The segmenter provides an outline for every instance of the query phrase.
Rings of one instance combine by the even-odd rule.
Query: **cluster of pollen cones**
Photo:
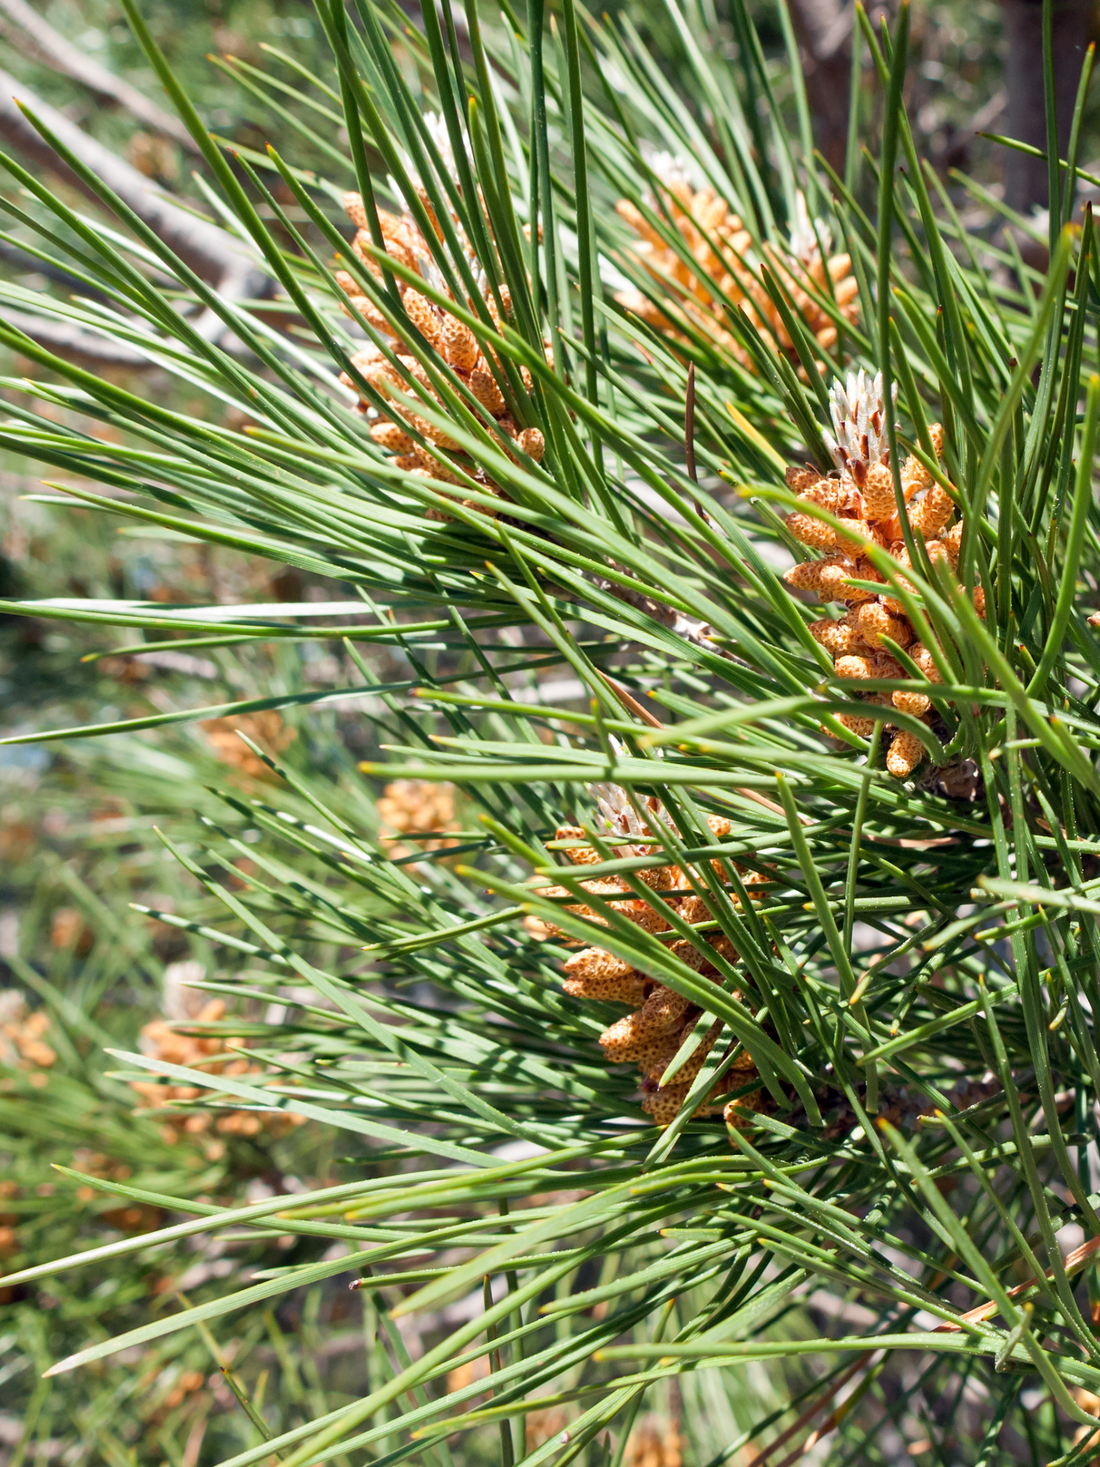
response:
[[[860,681],[912,678],[890,651],[886,639],[905,651],[930,685],[942,681],[933,652],[919,641],[901,603],[886,589],[879,595],[845,583],[852,580],[885,583],[866,555],[868,545],[877,545],[906,569],[912,565],[903,535],[885,432],[881,374],[870,381],[862,370],[832,388],[831,407],[835,434],[824,434],[838,471],[827,476],[810,467],[787,469],[786,482],[806,508],[787,516],[786,527],[799,542],[824,553],[790,568],[783,577],[791,588],[815,594],[822,602],[842,602],[848,609],[841,619],[824,618],[811,624],[810,633],[833,656],[836,676],[854,683],[858,696],[867,704],[908,714],[930,724],[932,698],[922,691],[859,692]],[[955,507],[952,498],[917,458],[909,457],[899,470],[906,517],[914,536],[922,540],[930,561],[957,567],[963,527],[961,520],[950,525]],[[885,761],[890,773],[902,779],[912,773],[924,758],[924,745],[912,731],[892,725],[889,714],[838,714],[838,721],[853,734],[870,738],[878,720],[893,733]],[[814,509],[826,511],[844,523],[839,532],[813,514]],[[938,459],[942,459],[943,435],[937,424],[929,430]],[[984,595],[979,587],[974,594],[976,610],[984,616]]]
[[[726,202],[711,187],[694,188],[680,160],[659,155],[651,163],[661,183],[660,198],[653,201],[655,214],[665,215],[684,240],[682,254],[633,202],[623,199],[616,204],[618,214],[640,238],[634,250],[675,307],[668,313],[639,289],[626,290],[615,297],[620,305],[659,330],[681,334],[684,323],[693,327],[745,366],[751,365],[749,355],[724,324],[728,307],[742,310],[760,334],[788,354],[794,347],[779,310],[764,286],[761,265],[778,281],[790,304],[823,350],[831,350],[837,339],[836,317],[854,323],[858,315],[858,287],[848,254],[827,255],[831,236],[821,221],[810,221],[803,196],[797,195],[797,214],[788,249],[782,250],[767,242],[756,253],[751,236]]]
[[[170,965],[165,971],[165,1014],[144,1025],[139,1039],[142,1053],[171,1064],[234,1077],[259,1077],[262,1069],[242,1054],[244,1040],[216,1035],[197,1035],[181,1032],[181,1025],[218,1023],[226,1014],[225,1002],[219,998],[208,999],[187,986],[203,978],[202,964],[189,961]],[[161,1128],[161,1138],[172,1145],[183,1136],[198,1138],[214,1130],[225,1136],[255,1137],[262,1131],[275,1135],[302,1123],[303,1117],[278,1111],[226,1110],[217,1113],[196,1109],[166,1118]],[[207,1093],[198,1087],[155,1079],[130,1082],[140,1099],[139,1110],[199,1100]],[[226,1150],[223,1142],[207,1140],[205,1147],[208,1160],[219,1160]]]
[[[245,776],[256,779],[269,779],[278,777],[266,762],[237,735],[239,730],[275,757],[284,752],[297,737],[296,729],[285,724],[276,710],[261,710],[256,713],[233,715],[203,721],[201,725],[216,756],[224,763],[239,770]]]
[[[50,1029],[50,1018],[45,1010],[29,1011],[21,993],[14,989],[2,989],[0,993],[0,1066],[16,1067],[32,1072],[32,1078],[55,1063],[57,1056],[53,1048],[44,1041]]]
[[[499,488],[438,420],[446,409],[427,372],[349,271],[339,271],[335,277],[346,295],[346,310],[381,335],[395,339],[394,362],[376,345],[367,346],[351,360],[357,372],[392,407],[385,413],[370,404],[352,374],[342,373],[341,382],[361,394],[360,410],[372,417],[371,436],[401,470],[460,489],[472,479],[481,488],[497,494]],[[408,320],[478,402],[481,419],[506,455],[518,463],[517,448],[537,463],[544,454],[544,438],[537,426],[520,427],[512,416],[499,385],[500,363],[487,357],[469,326],[402,279],[393,277]],[[378,210],[378,222],[387,253],[438,291],[447,289],[432,260],[426,240],[412,219]],[[382,268],[366,248],[373,243],[362,198],[355,192],[344,196],[345,209],[357,230],[352,247],[360,263],[381,286],[384,282]],[[500,308],[470,252],[473,273],[495,327],[500,328]],[[397,400],[400,396],[425,405],[438,421],[433,421]],[[495,511],[480,502],[462,499],[464,506],[491,514]],[[498,292],[506,313],[511,305],[508,289],[502,286]],[[520,374],[525,386],[531,387],[530,373],[523,367]],[[429,518],[446,519],[444,511],[429,510]]]
[[[401,779],[388,783],[376,804],[380,825],[380,838],[385,844],[391,859],[407,856],[414,850],[433,851],[454,846],[458,843],[453,837],[435,836],[453,826],[455,815],[454,785],[421,780]],[[402,832],[417,836],[411,848],[396,841],[396,836]]]
[[[701,1032],[695,1049],[666,1085],[661,1083],[666,1070],[701,1020],[701,1009],[673,989],[639,971],[609,951],[595,945],[574,954],[565,961],[565,991],[576,998],[627,1004],[633,1011],[609,1026],[599,1038],[605,1057],[612,1064],[635,1063],[642,1072],[642,1107],[661,1128],[672,1122],[725,1026],[717,1019]],[[613,876],[581,882],[582,888],[602,903],[569,905],[566,910],[606,927],[603,903],[652,934],[671,931],[665,915],[644,898],[635,895],[621,878]],[[648,804],[653,824],[640,823],[624,792],[614,785],[597,786],[601,813],[613,839],[631,835],[639,844],[615,845],[616,856],[654,855],[653,827],[668,819],[658,801],[650,797]],[[728,1104],[721,1097],[748,1086],[759,1077],[750,1053],[742,1049],[695,1113],[698,1117],[722,1111],[728,1124],[742,1129],[748,1122],[737,1111],[762,1111],[765,1100],[759,1088]],[[638,876],[688,924],[707,922],[712,915],[678,866],[667,866],[639,871]],[[700,974],[719,981],[712,955],[736,964],[738,955],[725,935],[714,930],[698,933],[693,943],[680,938],[669,945],[670,952]],[[565,852],[573,863],[584,867],[602,859],[591,846],[578,844]],[[730,821],[711,815],[707,820],[716,841],[729,835]],[[586,833],[579,827],[560,827],[557,839],[583,841]],[[541,896],[568,897],[564,887],[541,888]],[[741,876],[748,890],[764,878],[746,871]],[[548,935],[563,937],[562,930],[546,923]]]

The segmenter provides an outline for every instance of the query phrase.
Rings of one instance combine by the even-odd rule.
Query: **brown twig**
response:
[[[632,713],[652,728],[663,729],[664,725],[651,711],[647,709],[625,689],[600,670],[600,675],[614,695],[627,711]]]
[[[1046,68],[1037,62],[1044,52],[1043,6],[1035,0],[1000,0],[1005,50],[1004,70],[1006,107],[997,131],[1039,150],[1039,157],[1010,148],[1003,151],[1003,187],[1005,205],[1027,220],[1035,210],[1048,208]],[[1050,20],[1050,67],[1058,136],[1059,157],[1065,157],[1075,102],[1094,7],[1091,0],[1062,0],[1052,8]],[[1045,248],[1029,240],[1027,253],[1038,259],[1045,256]]]
[[[847,135],[851,33],[854,14],[853,7],[840,0],[792,0],[791,15],[802,55],[804,81],[816,124],[815,135],[824,155],[834,167],[843,167]]]
[[[876,1352],[872,1349],[860,1355],[856,1360],[827,1390],[818,1401],[805,1409],[798,1418],[771,1443],[752,1458],[746,1467],[762,1467],[774,1453],[802,1430],[869,1361]],[[777,1466],[786,1467],[800,1457],[811,1443],[809,1439]],[[832,1427],[826,1421],[812,1437],[815,1442]]]
[[[949,1322],[937,1327],[937,1332],[959,1332],[965,1324],[981,1322],[995,1315],[999,1308],[997,1302],[991,1300],[974,1308],[960,1316],[958,1322]],[[1063,1259],[1063,1267],[1067,1275],[1080,1271],[1100,1248],[1100,1237],[1096,1237],[1073,1250]],[[1008,1298],[1015,1299],[1041,1281],[1033,1277],[1008,1290]],[[1051,1281],[1053,1277],[1052,1269],[1044,1272],[1044,1281]]]
[[[600,675],[624,708],[639,718],[649,726],[656,729],[662,729],[666,726],[626,690],[601,671]],[[757,803],[778,815],[785,816],[783,807],[752,790],[745,788],[735,787],[734,792],[744,798]],[[807,817],[803,817],[804,823],[809,823]]]
[[[33,341],[65,357],[106,366],[134,367],[145,365],[148,359],[144,353],[127,343],[102,336],[80,323],[63,321],[20,311],[5,309],[3,323],[23,333]]]

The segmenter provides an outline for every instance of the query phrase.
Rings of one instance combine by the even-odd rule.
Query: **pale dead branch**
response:
[[[44,169],[57,173],[99,203],[98,195],[67,168],[17,104],[21,101],[85,167],[89,169],[159,236],[189,267],[206,280],[220,281],[229,273],[252,268],[246,250],[224,230],[181,207],[148,178],[96,140],[6,72],[0,71],[0,136]]]
[[[270,292],[271,280],[255,266],[245,246],[224,229],[176,203],[170,195],[8,74],[0,70],[0,137],[40,168],[57,174],[96,202],[103,202],[96,190],[67,166],[33,125],[20,103],[29,110],[87,170],[96,176],[128,208],[141,219],[180,260],[203,279],[216,285],[221,298],[227,302],[262,298]],[[122,363],[130,351],[135,361],[144,360],[135,348],[128,348],[95,335],[30,317],[20,328],[44,344],[68,345],[72,352],[87,356],[95,342],[103,342],[99,360]],[[195,321],[195,328],[206,340],[224,341],[229,335],[221,318],[209,308]]]
[[[198,154],[198,147],[179,119],[165,111],[140,92],[60,34],[24,0],[0,0],[0,25],[9,32],[14,26],[31,44],[29,49],[55,70],[70,77],[99,96],[120,106],[145,126],[170,138],[192,153]]]
[[[91,331],[82,325],[9,309],[4,310],[4,322],[27,336],[40,345],[64,357],[105,366],[112,365],[134,367],[147,365],[147,357],[140,350],[125,343]]]

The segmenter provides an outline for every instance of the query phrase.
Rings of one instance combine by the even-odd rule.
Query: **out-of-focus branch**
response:
[[[790,9],[803,60],[807,95],[815,121],[815,137],[818,147],[834,168],[842,170],[847,139],[851,29],[854,22],[854,6],[841,0],[792,0]]]
[[[100,335],[81,325],[5,308],[4,322],[60,356],[100,366],[139,367],[147,364],[148,359],[142,352],[126,343]]]
[[[816,145],[835,170],[843,172],[847,142],[849,103],[851,85],[852,35],[855,22],[855,0],[790,0],[790,11],[801,54],[807,98],[814,117]],[[877,28],[883,16],[891,17],[896,7],[893,0],[869,0],[865,7],[872,25]]]
[[[110,151],[8,74],[0,70],[0,137],[43,169],[59,175],[101,204],[95,191],[65,165],[16,103],[21,100],[73,155],[150,228],[196,275],[217,286],[219,295],[226,301],[263,298],[270,292],[271,280],[255,267],[245,247],[227,231],[185,209],[131,165]],[[227,334],[223,323],[213,310],[207,309],[194,325],[207,340],[219,340]],[[125,358],[122,347],[114,351],[100,359],[122,362]],[[100,338],[81,332],[81,348],[87,348]],[[35,338],[49,345],[44,324]],[[28,335],[37,334],[24,325]]]
[[[1006,135],[1046,152],[1046,131],[1041,0],[1001,0],[1007,48],[1005,75],[1006,106],[1001,127]],[[1064,156],[1093,13],[1093,0],[1056,0],[1052,12],[1052,41],[1054,84],[1060,156]],[[1046,160],[1007,149],[1004,156],[1004,197],[1007,205],[1026,217],[1048,205],[1048,176]]]
[[[229,273],[251,268],[247,252],[228,232],[181,207],[140,172],[89,135],[7,73],[0,71],[0,136],[41,167],[60,175],[98,202],[98,195],[66,167],[16,103],[22,101],[78,160],[114,192],[195,272],[208,281],[219,281]]]
[[[38,56],[55,70],[68,76],[98,95],[119,105],[145,126],[172,139],[193,154],[200,151],[180,120],[160,107],[60,34],[24,0],[0,0],[0,27],[6,21],[23,33]]]
[[[42,259],[0,238],[0,261],[5,262],[22,271],[37,273],[67,288],[72,294],[105,303],[109,298],[105,293],[60,267]]]

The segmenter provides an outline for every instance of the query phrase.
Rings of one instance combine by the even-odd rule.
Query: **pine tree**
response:
[[[1097,899],[1098,520],[1093,500],[1097,264],[1091,212],[1075,222],[1076,126],[1051,219],[1049,273],[967,231],[952,196],[918,156],[903,105],[909,12],[890,33],[859,23],[880,86],[881,147],[868,154],[853,130],[843,180],[816,157],[792,34],[786,64],[768,64],[745,7],[735,3],[736,57],[708,45],[708,8],[668,2],[677,40],[665,72],[632,31],[563,2],[559,14],[426,7],[415,25],[394,5],[317,0],[332,73],[248,77],[274,110],[290,87],[300,98],[279,149],[226,151],[206,131],[130,0],[128,19],[203,157],[210,214],[272,284],[259,295],[212,285],[33,113],[28,120],[117,221],[105,228],[8,157],[9,211],[43,254],[94,284],[105,304],[0,288],[12,309],[97,333],[188,384],[208,406],[188,413],[70,361],[7,321],[0,340],[37,366],[0,439],[62,477],[46,495],[296,569],[341,593],[268,607],[22,602],[38,616],[143,629],[142,648],[216,647],[221,658],[321,642],[342,655],[348,683],[20,735],[24,739],[118,737],[192,721],[249,750],[215,782],[223,814],[194,821],[192,783],[163,791],[162,839],[203,894],[193,912],[158,915],[248,963],[194,1019],[191,1051],[162,1033],[121,1063],[144,1099],[275,1128],[304,1117],[350,1148],[334,1184],[241,1206],[201,1203],[89,1174],[86,1185],[185,1220],[12,1274],[12,1286],[90,1265],[113,1270],[160,1240],[242,1228],[314,1251],[70,1355],[50,1378],[300,1290],[350,1273],[378,1324],[369,1387],[322,1414],[295,1417],[234,1380],[253,1438],[231,1461],[302,1467],[352,1453],[449,1461],[449,1439],[497,1430],[503,1464],[664,1458],[704,1463],[793,1461],[822,1437],[831,1461],[888,1461],[927,1440],[944,1461],[992,1462],[1001,1434],[1068,1463],[1088,1460],[1100,1387],[1096,1117]],[[334,698],[363,709],[381,753],[354,770],[323,718]],[[331,180],[294,166],[295,131],[331,160]],[[303,735],[278,742],[257,716],[296,709]],[[394,1320],[424,1319],[424,1352],[410,1359]],[[483,1289],[483,1308],[449,1322],[443,1306]],[[654,1401],[674,1427],[632,1428]],[[1083,1240],[1064,1257],[1058,1233],[1073,1223]],[[364,816],[367,781],[391,803]]]

